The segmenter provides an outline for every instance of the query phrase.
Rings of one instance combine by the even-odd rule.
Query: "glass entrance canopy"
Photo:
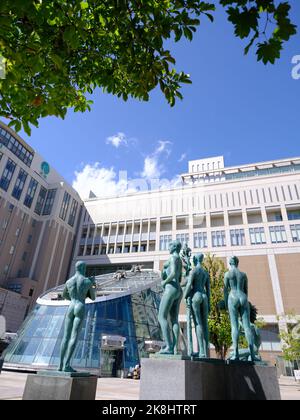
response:
[[[149,270],[144,270],[139,273],[126,272],[126,278],[116,279],[113,274],[102,275],[96,278],[97,288],[97,298],[95,302],[87,300],[86,307],[86,315],[74,357],[72,366],[76,369],[93,371],[100,375],[102,370],[106,377],[108,371],[112,370],[111,377],[116,370],[115,366],[107,366],[107,349],[102,344],[106,337],[118,337],[122,343],[121,350],[116,348],[119,369],[126,372],[140,363],[140,358],[148,356],[145,342],[151,340],[162,341],[158,318],[158,310],[162,291],[160,284],[160,274]],[[59,363],[59,357],[64,328],[64,321],[69,303],[61,299],[64,286],[49,291],[38,299],[36,307],[25,321],[18,334],[18,338],[9,346],[5,354],[5,367],[25,370],[56,369]],[[110,352],[115,351],[111,347]]]

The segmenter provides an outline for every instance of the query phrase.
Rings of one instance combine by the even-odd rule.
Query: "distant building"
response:
[[[82,202],[79,196],[74,190],[46,161],[12,130],[0,122],[0,287],[10,291],[7,298],[19,303],[0,308],[0,315],[7,315],[8,329],[14,332],[19,328],[26,314],[33,305],[41,293],[64,282],[66,278],[73,249]]]
[[[92,195],[83,203],[78,195],[48,163],[15,133],[0,122],[0,286],[5,291],[12,293],[6,302],[18,302],[10,305],[9,314],[15,308],[15,314],[9,315],[14,325],[9,330],[14,330],[40,296],[50,289],[60,286],[73,272],[75,263],[81,259],[87,263],[89,273],[96,276],[121,270],[130,270],[133,265],[158,272],[168,258],[169,243],[176,239],[189,244],[194,254],[201,252],[215,254],[227,264],[232,254],[240,257],[240,269],[248,273],[250,298],[268,325],[263,332],[263,351],[274,353],[281,351],[278,316],[293,311],[300,315],[300,157],[231,167],[226,167],[223,157],[201,159],[189,162],[188,173],[182,175],[182,187],[147,191],[109,198],[96,198]],[[181,309],[182,328],[187,327],[184,303]],[[0,302],[0,314],[4,309]]]
[[[83,260],[88,264],[89,272],[96,275],[116,269],[128,268],[133,264],[140,264],[149,269],[160,270],[167,259],[169,242],[175,239],[189,243],[194,253],[212,253],[223,259],[226,264],[232,255],[237,255],[240,259],[240,270],[247,272],[249,277],[250,300],[256,306],[268,325],[263,334],[263,350],[275,352],[282,350],[278,336],[279,328],[277,316],[293,310],[300,315],[300,158],[278,160],[226,168],[223,157],[212,158],[189,162],[189,172],[182,175],[183,187],[159,191],[150,191],[104,199],[93,198],[86,200],[73,261]],[[183,304],[181,318],[183,328],[185,325],[185,309]]]

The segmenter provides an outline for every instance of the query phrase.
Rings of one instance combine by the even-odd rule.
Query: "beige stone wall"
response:
[[[21,325],[24,320],[28,303],[28,299],[16,293],[11,292],[0,288],[0,315],[4,316],[6,320],[6,331],[9,332],[13,332],[13,333],[17,332]]]
[[[281,290],[284,306],[285,312],[295,311],[300,315],[300,254],[294,253],[296,254],[281,254],[276,256],[276,260]]]
[[[240,257],[240,270],[247,273],[249,281],[249,298],[252,304],[256,306],[260,315],[275,315],[276,313],[275,303],[273,290],[270,271],[268,260],[267,256],[253,256],[249,257]]]

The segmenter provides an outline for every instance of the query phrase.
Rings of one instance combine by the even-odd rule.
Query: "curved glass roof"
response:
[[[97,292],[96,293],[97,296],[96,301],[109,300],[128,295],[151,288],[160,288],[161,277],[159,272],[148,270],[143,270],[140,272],[122,272],[125,275],[121,278],[117,277],[121,272],[106,274],[96,277]],[[48,291],[38,299],[37,303],[45,305],[66,305],[69,303],[63,300],[62,296],[65,285],[62,285]],[[92,301],[87,300],[87,303],[92,303]]]

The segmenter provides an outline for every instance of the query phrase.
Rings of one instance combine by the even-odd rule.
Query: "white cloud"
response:
[[[174,144],[169,141],[160,141],[159,140],[158,145],[154,153],[154,155],[158,155],[164,153],[165,153],[169,156],[171,153],[171,146]]]
[[[115,196],[140,191],[163,189],[167,189],[181,186],[181,178],[177,176],[172,179],[161,179],[166,170],[164,163],[171,153],[172,149],[172,143],[168,141],[159,141],[153,153],[144,158],[143,171],[137,175],[138,177],[134,179],[128,179],[128,175],[126,171],[121,172],[118,174],[113,167],[109,168],[104,167],[98,162],[91,164],[82,165],[82,169],[75,172],[75,178],[73,182],[73,186],[78,192],[83,199],[95,196],[99,198]],[[118,143],[116,139],[115,148]],[[112,139],[111,144],[114,144]]]
[[[186,160],[187,156],[186,152],[185,154],[184,152],[179,159],[178,162],[180,163]]]
[[[119,133],[114,135],[107,138],[106,143],[111,145],[116,148],[119,148],[121,145],[126,146],[128,145],[128,141],[127,137],[124,133],[120,132]]]
[[[84,199],[89,198],[91,190],[97,197],[113,196],[124,193],[127,189],[127,180],[122,178],[117,181],[117,175],[114,168],[107,168],[101,167],[100,162],[95,162],[97,163],[91,165],[89,164],[85,165],[81,171],[75,173],[75,179],[73,182],[73,187],[80,195]]]
[[[170,156],[172,149],[173,142],[167,141],[159,141],[157,146],[153,154],[146,156],[144,160],[144,168],[141,174],[142,178],[152,179],[156,179],[160,178],[165,171],[165,165],[159,162],[162,155]]]
[[[144,161],[144,169],[141,175],[144,178],[151,179],[156,178],[160,178],[161,174],[161,170],[159,166],[158,160],[156,156],[147,156]]]

